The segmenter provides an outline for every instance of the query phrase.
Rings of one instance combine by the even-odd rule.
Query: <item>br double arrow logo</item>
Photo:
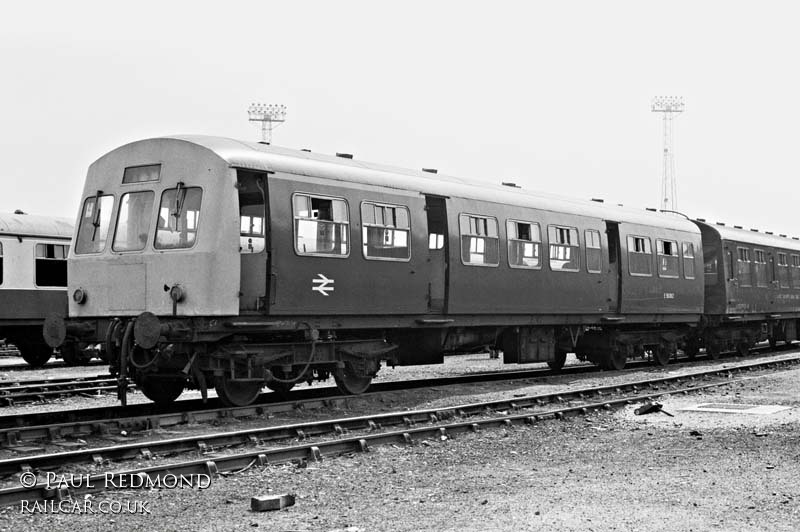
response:
[[[330,296],[329,292],[333,292],[335,279],[330,279],[323,275],[324,274],[319,273],[317,278],[312,279],[312,291],[316,291],[325,296]]]

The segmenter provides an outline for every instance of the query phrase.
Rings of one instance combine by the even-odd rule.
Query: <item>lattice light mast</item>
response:
[[[272,143],[272,130],[285,121],[286,113],[286,106],[273,104],[268,105],[257,103],[252,103],[248,109],[249,122],[261,122],[262,142]]]
[[[677,190],[673,144],[673,118],[684,111],[683,97],[659,96],[652,99],[651,111],[663,113],[663,165],[659,201],[660,209],[666,211],[678,211]]]

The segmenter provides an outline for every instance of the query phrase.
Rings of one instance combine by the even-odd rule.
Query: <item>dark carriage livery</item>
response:
[[[797,339],[798,321],[800,317],[800,241],[794,238],[719,224],[713,225],[698,221],[703,237],[704,255],[705,313],[701,330],[703,343],[712,357],[717,357],[721,351],[735,350],[744,355],[755,342],[767,339],[773,347],[778,341],[790,342]]]
[[[443,354],[485,347],[504,350],[506,362],[545,361],[560,368],[568,351],[609,368],[621,368],[628,357],[649,353],[662,364],[681,346],[702,337],[703,267],[701,232],[696,224],[679,217],[531,194],[513,187],[481,185],[427,171],[413,171],[223,138],[186,136],[146,140],[122,146],[96,161],[88,172],[69,269],[70,293],[69,320],[54,317],[44,325],[48,344],[102,341],[123,381],[132,376],[147,396],[162,403],[175,399],[188,383],[201,389],[213,385],[222,399],[231,404],[251,403],[263,385],[285,392],[296,382],[334,377],[342,390],[356,394],[366,389],[383,361],[391,365],[441,363]]]
[[[0,337],[17,346],[23,358],[32,366],[41,366],[51,358],[53,351],[42,339],[41,328],[46,316],[56,312],[66,313],[67,309],[67,257],[73,226],[70,220],[58,218],[21,214],[4,214],[0,215],[0,299]]]

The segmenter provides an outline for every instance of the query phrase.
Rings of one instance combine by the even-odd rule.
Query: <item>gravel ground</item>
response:
[[[209,489],[108,492],[91,499],[96,509],[102,500],[146,504],[151,513],[140,515],[23,514],[18,507],[0,512],[0,530],[240,530],[266,527],[272,530],[582,530],[606,531],[747,530],[794,531],[800,529],[800,449],[797,444],[800,433],[800,369],[769,375],[755,375],[701,395],[667,397],[661,402],[672,417],[659,413],[635,417],[633,405],[620,411],[523,427],[461,435],[453,439],[418,442],[413,446],[373,447],[369,453],[332,458],[303,466],[289,465],[258,469],[214,479]],[[353,399],[342,414],[355,415],[377,410],[448,405],[546,391],[612,379],[632,379],[624,374],[610,373],[499,387],[492,385],[446,388],[421,395],[418,391],[392,393],[389,397]],[[681,410],[700,403],[777,404],[794,407],[772,415],[704,413]],[[297,504],[277,512],[253,513],[249,508],[251,495],[294,493]],[[486,358],[452,360],[442,368],[481,365]]]

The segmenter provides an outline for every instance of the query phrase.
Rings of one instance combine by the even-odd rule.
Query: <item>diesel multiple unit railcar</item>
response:
[[[647,355],[664,365],[677,350],[755,341],[767,333],[791,341],[800,309],[800,267],[790,271],[797,288],[773,284],[764,288],[787,306],[764,309],[737,322],[730,311],[745,311],[718,292],[727,282],[725,248],[733,235],[675,216],[531,194],[514,187],[481,185],[427,171],[412,171],[356,161],[345,155],[335,157],[216,137],[178,136],[132,142],[101,157],[89,168],[69,262],[69,318],[54,316],[45,321],[44,333],[49,346],[102,341],[120,380],[122,401],[129,378],[151,399],[161,403],[174,400],[187,385],[198,387],[204,396],[211,385],[226,404],[243,405],[253,401],[263,386],[285,393],[297,382],[332,378],[347,394],[364,392],[384,361],[390,365],[441,363],[443,354],[485,346],[503,350],[505,363],[545,362],[559,369],[568,351],[607,368],[622,368],[630,356]],[[762,251],[793,257],[800,249],[789,239],[777,239]],[[711,316],[704,314],[705,297],[723,297]],[[718,288],[706,286],[714,267],[719,269]],[[707,259],[719,247],[717,263]],[[717,230],[717,240],[702,240]]]
[[[41,328],[46,316],[54,312],[67,312],[67,256],[73,229],[72,220],[23,214],[4,214],[0,215],[0,299],[0,337],[15,345],[26,362],[33,366],[41,366],[51,358],[53,351],[42,339]]]

